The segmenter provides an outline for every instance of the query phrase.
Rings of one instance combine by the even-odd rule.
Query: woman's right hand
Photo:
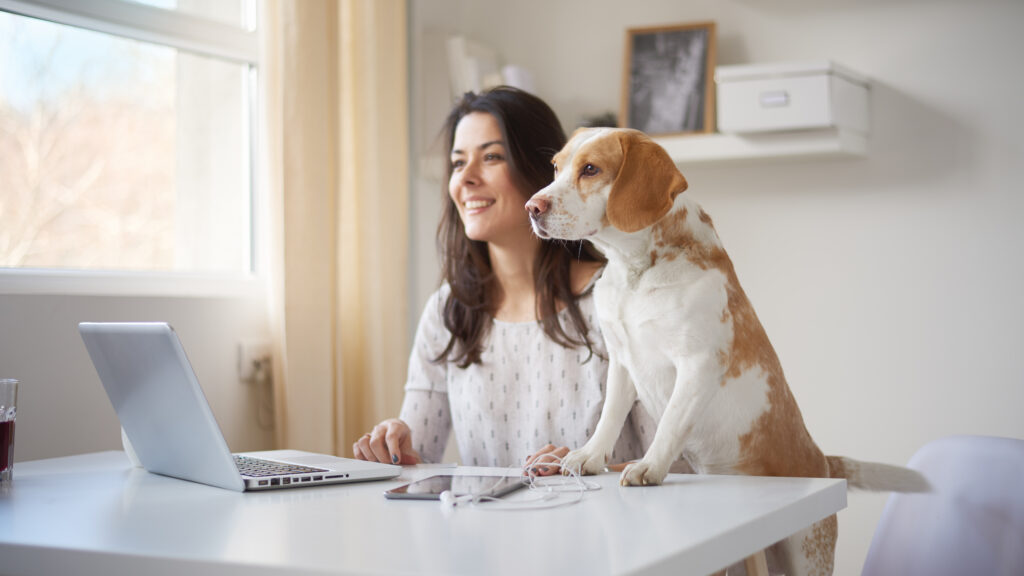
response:
[[[417,451],[412,448],[412,432],[404,421],[394,418],[383,421],[374,427],[372,431],[365,434],[353,444],[353,452],[356,459],[392,464],[409,465],[421,463],[421,458]]]
[[[550,443],[528,457],[524,469],[529,476],[549,476],[561,473],[561,467],[555,463],[560,463],[565,456],[570,452],[569,448],[564,446],[557,447]]]

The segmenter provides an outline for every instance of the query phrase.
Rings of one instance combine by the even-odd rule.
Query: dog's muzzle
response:
[[[551,237],[544,229],[542,223],[544,217],[550,206],[549,201],[542,197],[535,195],[526,203],[525,207],[528,213],[533,231],[539,237],[543,239]]]

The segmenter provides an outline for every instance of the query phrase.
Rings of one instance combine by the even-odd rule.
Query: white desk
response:
[[[445,511],[436,502],[386,501],[381,492],[406,480],[438,471],[407,469],[400,480],[240,494],[131,469],[123,452],[106,452],[16,464],[13,490],[0,496],[0,574],[121,574],[448,574],[521,576],[525,574],[707,574],[737,562],[780,539],[846,507],[846,484],[843,480],[670,475],[662,487],[619,487],[617,473],[592,477],[603,489],[587,493],[578,504],[546,510],[487,511],[484,504]]]

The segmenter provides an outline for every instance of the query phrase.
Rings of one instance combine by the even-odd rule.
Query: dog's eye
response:
[[[581,171],[581,176],[593,176],[599,173],[601,171],[597,167],[592,164],[586,164]]]

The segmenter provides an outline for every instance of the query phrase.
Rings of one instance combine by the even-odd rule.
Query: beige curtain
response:
[[[352,441],[382,418],[398,415],[408,352],[408,120],[406,0],[268,0],[264,5],[263,85],[265,150],[271,236],[271,328],[274,335],[274,373],[277,447],[350,455]]]

